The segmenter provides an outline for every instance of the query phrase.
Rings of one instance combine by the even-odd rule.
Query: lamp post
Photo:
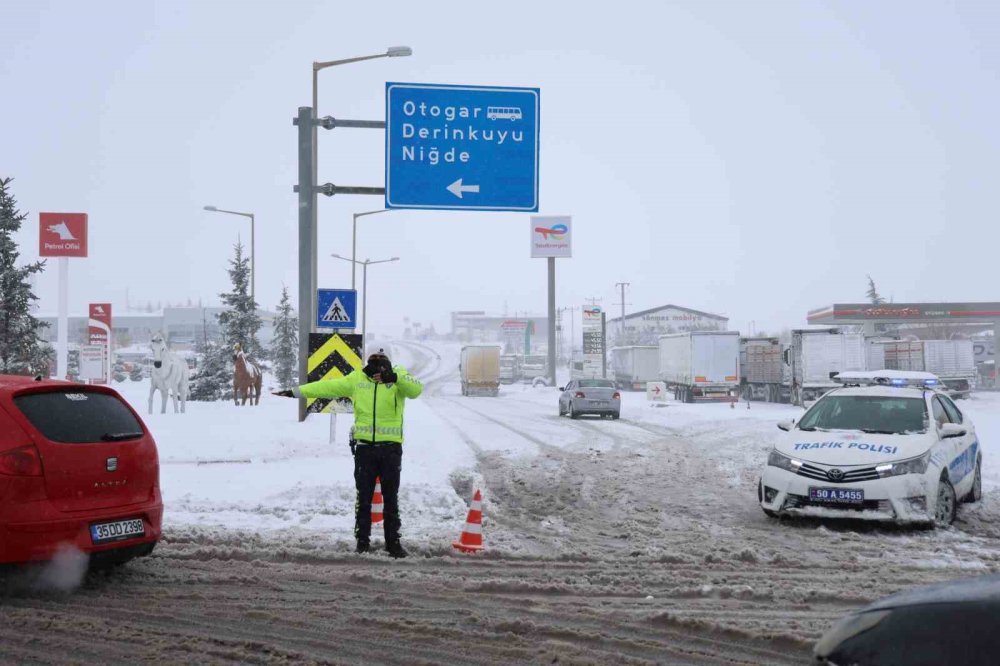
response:
[[[379,209],[377,210],[368,211],[353,214],[352,241],[352,262],[357,263],[356,258],[357,219],[364,216],[392,212],[394,209]],[[352,265],[352,277],[351,288],[356,290],[356,270],[354,265]]]
[[[211,212],[223,213],[235,215],[249,218],[251,223],[251,298],[256,308],[255,293],[255,268],[256,264],[255,259],[255,218],[253,213],[249,213],[220,209],[214,206],[204,206],[204,210]]]
[[[331,67],[363,61],[388,57],[404,57],[412,55],[412,49],[407,46],[395,46],[387,49],[384,53],[344,59],[312,63],[312,100],[313,118],[319,118],[318,111],[318,71]],[[317,128],[313,126],[313,149],[312,162],[313,166],[312,183],[314,187],[318,184],[318,171]],[[315,251],[311,258],[311,271],[310,282],[313,292],[318,284],[317,257]],[[314,206],[311,227],[311,240],[313,249],[317,247],[318,233],[317,212]],[[310,320],[315,322],[315,301],[313,300],[309,305]],[[300,304],[301,309],[304,304]]]
[[[367,269],[369,265],[395,262],[399,260],[399,257],[393,257],[388,259],[372,261],[366,258],[363,262],[348,258],[334,253],[330,256],[355,264],[359,264],[363,266],[363,277],[362,296],[363,300],[362,321],[362,343],[364,344],[366,340],[367,314]]]

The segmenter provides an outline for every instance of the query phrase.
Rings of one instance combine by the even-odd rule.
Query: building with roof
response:
[[[624,338],[622,334],[622,317],[607,318],[608,337],[617,345],[632,344],[656,344],[660,335],[700,330],[716,330],[723,331],[728,329],[728,318],[722,316],[672,304],[662,306],[625,314],[624,320]]]

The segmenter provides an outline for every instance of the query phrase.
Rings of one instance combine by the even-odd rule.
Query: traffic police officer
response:
[[[398,504],[403,436],[403,415],[406,398],[417,398],[423,392],[421,383],[400,366],[392,366],[383,348],[375,347],[370,352],[366,366],[341,378],[311,382],[290,390],[280,391],[274,395],[302,398],[349,398],[353,403],[355,419],[353,428],[355,464],[355,478],[357,491],[355,533],[358,554],[370,551],[371,505],[377,477],[380,477],[384,503],[384,533],[387,551],[394,558],[405,558],[407,554],[400,542],[400,521]]]

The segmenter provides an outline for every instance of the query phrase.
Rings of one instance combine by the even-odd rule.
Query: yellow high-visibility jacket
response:
[[[397,366],[392,368],[397,376],[397,382],[392,384],[376,384],[360,369],[340,378],[307,383],[293,390],[296,397],[313,398],[350,398],[354,407],[354,437],[360,442],[403,442],[403,413],[406,398],[417,398],[422,393],[422,384],[408,373],[405,368]]]

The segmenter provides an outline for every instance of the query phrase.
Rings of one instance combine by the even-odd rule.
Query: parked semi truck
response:
[[[730,399],[736,396],[740,382],[739,364],[740,340],[738,332],[710,331],[697,331],[685,333],[659,336],[658,341],[658,376],[674,394],[675,399],[685,402]]]
[[[659,361],[659,352],[657,346],[623,346],[610,349],[611,361],[613,376],[617,388],[644,392],[647,382],[658,381]]]
[[[973,345],[972,340],[896,340],[894,341],[880,341],[873,344],[869,356],[871,360],[871,369],[886,369],[931,372],[939,378],[947,391],[952,397],[962,398],[969,397],[976,374],[976,369]]]
[[[832,378],[841,371],[858,371],[867,369],[865,341],[861,333],[847,333],[835,328],[819,329],[797,329],[792,331],[790,345],[782,346],[778,338],[743,338],[740,345],[742,380],[742,394],[744,398],[772,402],[789,402],[802,406],[806,402],[816,400],[828,391],[840,385]]]
[[[484,345],[471,345],[462,347],[460,361],[460,370],[462,394],[467,396],[472,395],[486,395],[497,396],[499,392],[500,376],[500,346]]]

